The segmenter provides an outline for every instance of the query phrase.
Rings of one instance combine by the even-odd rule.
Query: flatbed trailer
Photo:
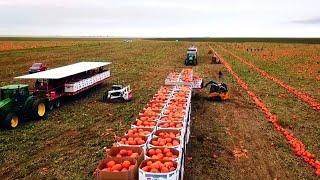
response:
[[[60,98],[68,96],[74,96],[92,88],[101,84],[110,77],[110,71],[106,67],[112,63],[110,62],[81,62],[53,69],[45,71],[27,75],[16,77],[16,79],[31,79],[35,80],[34,88],[31,93],[36,97],[41,97],[47,99],[47,105],[51,110],[54,105],[60,106]]]

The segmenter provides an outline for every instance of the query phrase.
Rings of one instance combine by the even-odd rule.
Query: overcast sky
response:
[[[120,36],[143,37],[203,37],[207,36],[220,37],[320,37],[320,0],[267,0],[263,1],[255,0],[0,0],[0,35],[18,35],[57,36],[61,35],[66,36]]]

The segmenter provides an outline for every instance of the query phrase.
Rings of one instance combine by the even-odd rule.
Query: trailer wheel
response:
[[[44,99],[36,99],[33,104],[33,108],[32,106],[34,116],[37,120],[40,119],[45,119],[47,114],[46,104],[46,100]]]
[[[7,128],[12,129],[16,128],[19,124],[20,123],[20,119],[18,115],[14,113],[10,113],[5,117],[4,122],[4,126]]]

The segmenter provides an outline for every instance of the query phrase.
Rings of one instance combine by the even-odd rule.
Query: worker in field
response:
[[[219,80],[223,80],[223,74],[220,70],[218,73]]]

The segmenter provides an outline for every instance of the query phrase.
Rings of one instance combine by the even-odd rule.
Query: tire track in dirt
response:
[[[298,90],[286,83],[272,76],[265,71],[255,66],[254,64],[250,63],[244,59],[221,46],[218,45],[219,49],[220,48],[224,51],[230,54],[237,59],[243,63],[247,65],[252,69],[253,69],[257,72],[262,76],[276,83],[280,86],[287,90],[287,91],[291,93],[299,99],[304,102],[316,111],[320,112],[320,102],[318,101],[310,95],[304,92]]]
[[[316,159],[315,155],[311,153],[307,150],[305,146],[299,139],[294,136],[294,134],[284,128],[279,124],[277,116],[271,113],[271,112],[267,107],[265,103],[252,91],[251,91],[246,83],[238,76],[236,72],[234,72],[230,65],[217,53],[216,54],[220,59],[222,63],[233,77],[237,80],[238,84],[245,90],[254,102],[256,106],[260,108],[265,115],[266,119],[270,122],[279,133],[283,135],[290,145],[291,145],[292,149],[296,156],[301,157],[302,157],[305,162],[315,169],[315,174],[320,177],[320,162]],[[213,51],[213,49],[210,45],[210,49],[212,49]]]

